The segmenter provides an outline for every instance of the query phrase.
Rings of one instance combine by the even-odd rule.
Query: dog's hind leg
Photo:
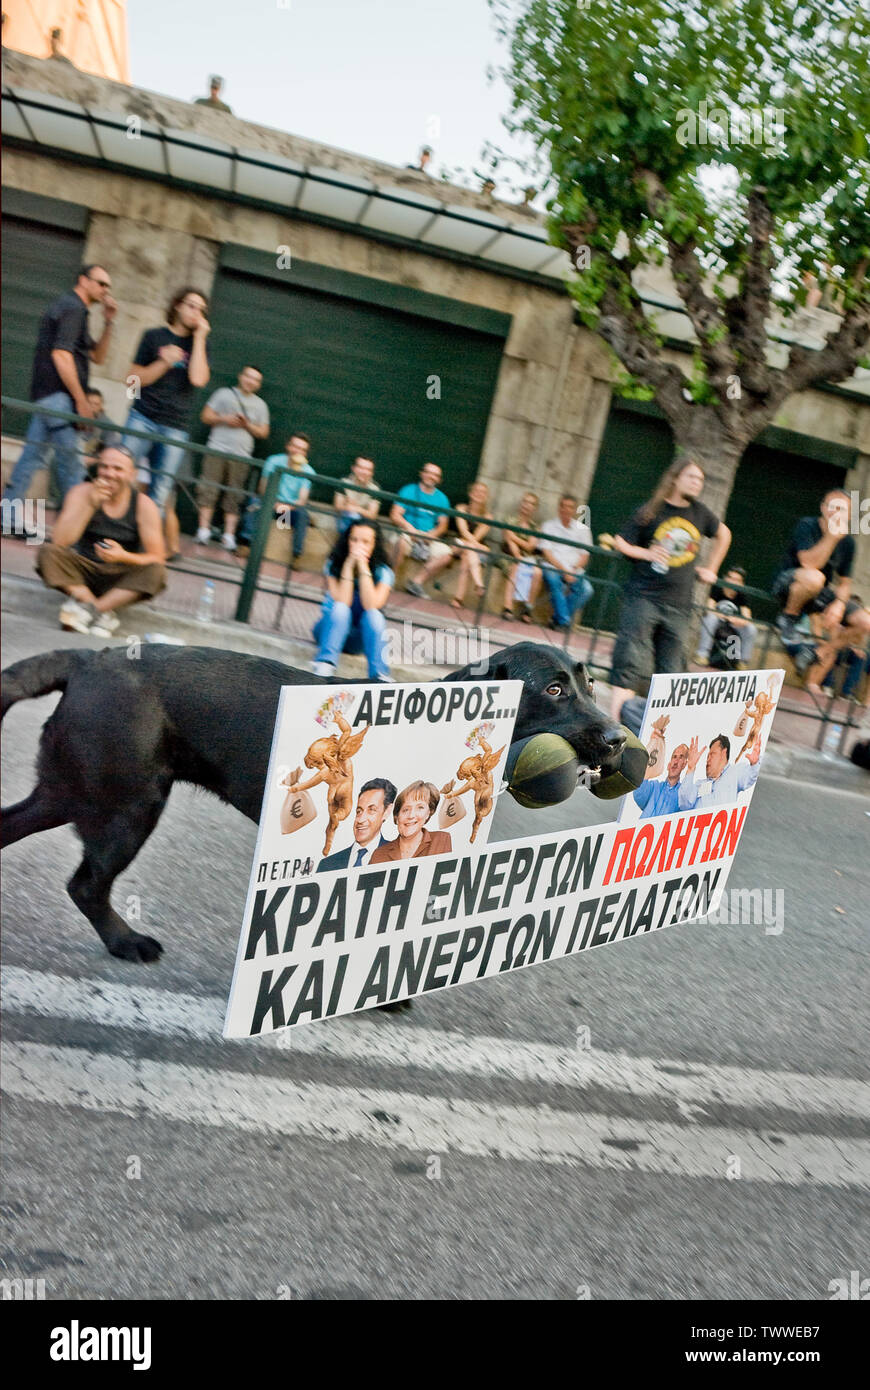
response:
[[[70,897],[96,930],[111,955],[138,962],[152,962],[159,958],[163,948],[156,939],[133,931],[128,924],[111,906],[110,895],[114,880],[132,861],[154,828],[166,803],[166,796],[159,796],[134,808],[127,808],[107,821],[93,822],[78,820],[76,826],[83,840],[85,853],[81,864],[67,884]]]
[[[29,797],[2,810],[0,821],[0,848],[5,848],[32,834],[66,824],[70,821],[71,815],[68,809],[55,799],[41,786],[37,786]]]

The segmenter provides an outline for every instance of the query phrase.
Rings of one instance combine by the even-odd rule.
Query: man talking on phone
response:
[[[35,566],[45,584],[68,595],[60,610],[60,626],[65,630],[110,638],[120,625],[116,610],[157,595],[166,585],[165,553],[160,512],[155,502],[136,488],[136,465],[132,453],[121,445],[104,446],[98,457],[96,479],[73,486],[67,494],[53,531],[52,542],[41,545]]]

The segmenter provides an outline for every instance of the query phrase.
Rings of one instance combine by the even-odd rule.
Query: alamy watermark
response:
[[[843,495],[848,498],[848,506],[839,507],[828,515],[828,526],[831,533],[835,535],[855,534],[870,535],[870,497],[861,498],[860,491],[854,489]]]
[[[763,925],[766,935],[780,936],[784,929],[784,889],[754,889],[732,888],[723,890],[717,902],[714,894],[713,900],[716,905],[706,915],[707,922],[713,925]],[[697,916],[705,915],[705,905],[703,901],[695,905]]]
[[[2,535],[24,537],[27,544],[42,545],[46,538],[46,504],[44,498],[9,499],[3,498],[0,502],[0,512],[2,512]]]
[[[485,671],[489,660],[491,635],[487,629],[475,626],[459,628],[440,628],[416,627],[412,621],[404,620],[401,624],[387,629],[384,642],[384,656],[389,665],[398,667],[433,666],[446,666],[454,669],[468,666],[472,677]]]
[[[782,109],[767,107],[748,110],[734,106],[729,108],[712,106],[703,99],[696,110],[681,107],[676,114],[678,123],[675,138],[680,145],[711,145],[726,148],[745,144],[772,147],[781,143],[785,127],[785,113]]]

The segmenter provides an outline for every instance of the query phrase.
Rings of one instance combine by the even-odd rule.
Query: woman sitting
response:
[[[510,567],[506,581],[502,614],[503,619],[512,620],[514,616],[513,608],[515,599],[522,607],[521,621],[528,624],[533,621],[533,610],[541,587],[542,571],[531,559],[537,549],[539,538],[516,533],[508,529],[502,533],[502,550],[515,561]],[[538,495],[529,490],[520,500],[516,514],[508,518],[508,523],[519,526],[525,530],[536,530],[538,525],[537,515],[539,502]]]
[[[458,609],[464,606],[464,595],[470,577],[479,599],[484,593],[485,587],[480,558],[488,549],[485,539],[490,530],[488,507],[488,486],[484,483],[476,482],[470,486],[467,504],[459,509],[481,519],[480,524],[472,524],[459,517],[455,518],[456,528],[462,545],[456,549],[460,562],[460,569],[454,598],[451,606]]]
[[[453,849],[449,832],[437,830],[428,832],[424,827],[439,805],[440,794],[436,786],[430,782],[416,780],[399,793],[394,803],[393,812],[398,831],[398,837],[381,845],[371,854],[370,865],[449,852]]]
[[[312,633],[319,647],[312,669],[317,676],[334,676],[341,651],[353,654],[363,651],[367,659],[369,680],[387,681],[391,679],[385,654],[386,622],[382,611],[394,586],[394,575],[388,564],[377,523],[362,520],[353,523],[337,540],[326,563],[327,591],[324,597],[321,615]]]

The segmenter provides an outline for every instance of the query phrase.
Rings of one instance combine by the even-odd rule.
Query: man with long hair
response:
[[[690,615],[695,577],[705,584],[714,584],[731,539],[731,531],[700,499],[706,477],[695,461],[680,456],[663,474],[652,497],[629,518],[613,539],[615,548],[633,563],[632,573],[625,587],[620,622],[612,658],[612,712],[618,719],[622,706],[652,674],[684,670],[686,662],[685,639]],[[697,565],[702,541],[706,536],[714,542],[707,566]]]
[[[128,430],[166,436],[173,442],[168,445],[151,438],[125,434],[123,441],[140,465],[139,477],[165,518],[167,546],[171,557],[178,549],[179,526],[171,502],[175,479],[183,459],[196,391],[208,384],[210,377],[207,343],[210,326],[207,318],[208,302],[203,292],[189,285],[171,297],[164,325],[145,331],[125,377],[135,399],[125,424]]]

